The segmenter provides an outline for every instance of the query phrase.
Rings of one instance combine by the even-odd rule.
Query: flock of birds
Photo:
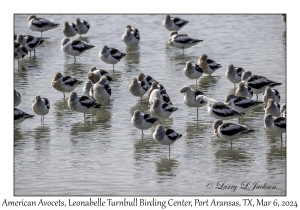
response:
[[[282,85],[263,76],[255,75],[241,67],[237,67],[232,64],[228,65],[225,76],[230,82],[234,84],[235,94],[227,94],[224,103],[215,100],[197,89],[197,80],[204,74],[210,75],[223,67],[205,54],[201,54],[197,64],[187,61],[183,72],[186,77],[196,80],[196,90],[186,85],[180,88],[180,92],[184,94],[184,102],[188,107],[197,107],[197,121],[199,108],[206,105],[209,116],[216,119],[213,124],[214,134],[219,138],[230,141],[232,146],[232,141],[255,131],[241,124],[222,121],[236,118],[240,118],[257,106],[264,105],[265,114],[264,119],[264,128],[272,132],[280,133],[282,138],[282,133],[286,132],[286,104],[280,105],[280,93],[272,87]],[[169,146],[169,157],[170,155],[170,146],[183,135],[170,128],[165,128],[161,125],[161,121],[170,117],[178,108],[173,105],[169,96],[163,85],[149,75],[139,74],[133,79],[128,88],[131,94],[142,99],[147,92],[150,107],[149,114],[135,110],[131,120],[132,125],[143,132],[159,122],[153,134],[153,139],[160,144]],[[110,100],[111,92],[110,84],[113,80],[107,71],[92,66],[87,75],[87,80],[82,90],[84,95],[79,95],[74,91],[78,85],[84,83],[71,76],[65,76],[58,72],[54,76],[51,83],[53,88],[63,93],[65,100],[65,93],[69,93],[68,104],[71,110],[82,113],[86,114]],[[41,32],[41,37],[36,37],[29,35],[14,35],[14,58],[19,60],[33,51],[43,43],[42,32],[58,27],[58,23],[31,15],[28,19],[28,28],[34,31]],[[76,63],[76,57],[95,46],[80,40],[70,40],[71,37],[88,33],[90,26],[87,21],[76,18],[74,23],[65,22],[62,31],[65,37],[61,43],[61,49],[65,54],[73,56]],[[168,43],[172,46],[183,50],[204,41],[193,38],[186,34],[178,34],[179,30],[190,22],[167,14],[162,24],[170,31]],[[126,54],[115,48],[111,48],[104,45],[99,52],[99,58],[109,64],[117,64]],[[44,116],[49,113],[50,101],[37,95],[32,104],[32,109],[34,113],[41,116],[41,123],[44,124]],[[127,25],[121,40],[129,47],[138,46],[140,39],[140,33],[137,29]],[[20,122],[35,116],[14,108],[14,122]],[[18,106],[21,102],[21,95],[14,89],[14,107]],[[257,96],[263,92],[263,100],[259,101]],[[256,100],[251,99],[256,93]]]

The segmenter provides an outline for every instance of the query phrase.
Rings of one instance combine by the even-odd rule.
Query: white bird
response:
[[[136,79],[138,78],[133,78],[131,84],[129,86],[129,90],[132,95],[139,97],[141,97],[141,102],[142,100],[143,95],[147,92],[147,86],[145,82],[143,81],[141,82]]]
[[[63,38],[62,40],[61,47],[64,53],[68,54],[69,55],[74,56],[74,58],[76,62],[76,58],[75,56],[78,56],[82,54],[87,50],[91,49],[92,48],[96,46],[91,45],[86,42],[78,40],[72,40],[72,41],[68,38]]]
[[[31,115],[19,109],[15,108],[14,109],[14,123],[19,123],[24,121],[25,119],[33,117],[35,115]]]
[[[34,15],[30,15],[28,18],[28,22],[27,24],[29,29],[33,30],[31,31],[36,31],[41,32],[41,38],[42,36],[42,32],[45,31],[58,27],[60,25],[57,23],[52,22],[54,21],[50,21],[44,18],[38,18]]]
[[[33,102],[32,106],[32,110],[36,113],[34,114],[41,115],[41,124],[44,120],[44,116],[49,113],[50,105],[50,103],[48,99],[46,98],[42,98],[38,95]]]
[[[144,135],[143,132],[143,130],[146,130],[150,128],[154,125],[154,123],[158,121],[159,119],[152,116],[148,114],[141,114],[139,110],[135,110],[133,115],[131,119],[131,121],[132,125],[138,129],[142,130],[142,136]]]
[[[90,95],[90,89],[92,88],[93,84],[94,83],[90,80],[87,80],[83,88],[83,93],[84,95],[89,97]]]
[[[90,27],[89,23],[86,21],[85,20],[81,21],[80,22],[80,18],[76,18],[74,22],[77,30],[77,33],[81,36],[83,34],[85,34],[89,31]]]
[[[111,48],[104,45],[101,49],[99,53],[99,55],[100,59],[106,63],[111,64],[113,64],[113,71],[114,69],[114,64],[115,64],[121,60],[126,54],[122,52],[115,48]]]
[[[198,64],[194,64],[190,61],[187,61],[186,64],[185,69],[184,67],[183,72],[187,78],[188,77],[190,79],[195,79],[196,81],[196,88],[197,86],[197,79],[199,79],[203,74],[203,70]]]
[[[221,102],[219,102],[215,101],[215,100],[203,95],[200,95],[196,97],[196,100],[199,100],[201,103],[206,102],[207,106],[207,110],[210,116],[216,119],[227,120],[235,118],[239,118],[243,116],[244,113],[242,113],[227,105]]]
[[[264,92],[266,87],[272,87],[277,86],[283,84],[268,79],[268,78],[262,76],[256,75],[252,75],[251,71],[247,71],[243,72],[241,77],[242,81],[244,81],[246,85],[252,88],[253,93],[257,95],[257,100],[258,98],[258,94],[262,93]]]
[[[160,125],[157,125],[154,133],[153,134],[153,139],[158,143],[164,145],[168,145],[169,147],[169,159],[170,157],[170,145],[172,145],[177,140],[183,135],[178,133],[172,129],[169,128],[165,129]]]
[[[280,108],[280,104],[276,102],[272,99],[269,99],[267,103],[267,105],[265,109],[265,115],[267,114],[271,114],[272,116],[279,117],[281,115]]]
[[[122,41],[129,47],[138,45],[140,40],[140,35],[138,29],[134,28],[131,28],[131,25],[127,25],[125,31],[125,32],[122,36]]]
[[[203,40],[195,39],[190,37],[186,34],[178,34],[178,32],[176,31],[172,31],[169,36],[169,38],[168,43],[172,46],[176,47],[183,50],[183,55],[184,53],[184,49],[188,48],[199,43],[200,42],[204,41]]]
[[[232,146],[232,140],[237,139],[246,135],[250,133],[255,132],[255,130],[251,130],[249,129],[245,126],[239,124],[229,123],[223,123],[223,121],[221,120],[217,120],[213,123],[214,133],[215,135],[220,138],[225,140],[229,140],[231,143],[231,148]]]
[[[203,106],[207,103],[205,102],[200,100],[196,100],[196,99],[198,95],[206,95],[202,92],[197,90],[195,90],[186,85],[180,89],[181,94],[182,93],[184,93],[184,100],[183,100],[186,105],[190,107],[197,107],[197,121],[198,119],[198,108]]]
[[[234,83],[234,87],[235,89],[235,84],[241,82],[241,76],[242,74],[245,70],[241,67],[234,67],[233,64],[230,64],[227,69],[225,73],[226,78],[231,82]]]
[[[177,31],[179,30],[187,24],[189,23],[189,21],[181,19],[182,18],[174,17],[169,16],[171,15],[166,15],[164,20],[163,23],[163,24],[167,30],[172,31]]]
[[[228,94],[225,99],[225,104],[229,106],[242,113],[246,113],[250,111],[255,107],[262,104],[264,103],[261,101],[253,100],[247,97],[235,96],[233,95],[235,94]]]
[[[95,108],[100,108],[101,105],[99,104],[93,99],[87,96],[78,96],[76,92],[71,92],[68,100],[68,104],[71,109],[72,110],[77,112],[84,113],[84,120],[85,118],[85,113],[89,113]]]
[[[64,76],[59,72],[57,72],[53,78],[51,83],[52,87],[53,87],[57,90],[63,93],[65,99],[65,92],[71,92],[79,85],[83,83],[83,81],[78,80],[70,76]]]
[[[282,139],[282,133],[285,133],[286,131],[286,118],[284,117],[274,117],[270,114],[266,114],[264,118],[264,125],[265,129],[273,133],[280,133],[281,135],[281,141]]]
[[[92,66],[89,73],[88,72],[88,76],[87,76],[89,80],[91,80],[94,84],[98,82],[102,76],[106,76],[107,80],[106,84],[109,84],[112,80],[113,82],[113,80],[109,73],[106,71],[102,69],[96,69],[96,67],[94,66]]]
[[[152,116],[160,118],[165,119],[169,118],[171,114],[177,110],[178,108],[166,103],[159,103],[161,102],[157,99],[155,99],[153,103],[150,107],[150,113]]]
[[[30,36],[32,35],[28,35],[22,36],[24,35],[19,34],[16,39],[18,43],[24,46],[25,46],[26,49],[30,54],[31,57],[31,51],[34,51],[34,56],[35,54],[35,49],[44,42],[44,39],[38,37]]]
[[[97,102],[101,103],[109,100],[111,96],[111,89],[109,85],[105,83],[107,82],[107,80],[106,76],[102,76],[99,81],[92,86],[90,90],[90,96],[94,98]]]
[[[273,99],[275,102],[279,103],[280,101],[280,96],[279,92],[275,89],[273,89],[270,87],[266,87],[265,91],[263,93],[263,98],[262,98],[264,103],[267,104],[267,103],[269,99]]]
[[[66,22],[65,20],[64,25],[62,29],[62,33],[63,31],[64,36],[68,37],[72,37],[76,35],[77,33],[77,29],[75,24],[73,23],[69,23],[67,20]]]
[[[204,73],[207,74],[211,75],[213,73],[217,70],[222,67],[221,64],[216,63],[214,60],[207,58],[209,57],[205,54],[202,54],[199,59],[197,64],[202,68]]]
[[[244,82],[239,82],[238,87],[235,92],[235,95],[238,96],[243,97],[247,97],[251,99],[253,96],[253,92],[251,87],[247,86],[246,86]]]
[[[155,99],[157,99],[161,102],[159,103],[167,103],[171,105],[172,105],[172,103],[169,96],[165,91],[157,89],[154,89],[150,95],[149,100],[149,104],[152,105]]]
[[[14,88],[14,107],[17,107],[21,102],[21,96],[19,92],[17,92]]]

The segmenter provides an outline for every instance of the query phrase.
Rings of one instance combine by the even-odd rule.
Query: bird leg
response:
[[[169,160],[170,158],[170,144],[169,146]]]

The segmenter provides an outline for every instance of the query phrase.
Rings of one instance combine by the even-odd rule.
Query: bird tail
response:
[[[269,86],[272,87],[278,86],[282,84],[282,83],[275,82],[273,81],[269,81],[272,82]]]
[[[100,108],[101,106],[101,104],[98,104],[98,103],[94,105],[94,108]]]
[[[113,81],[113,79],[109,76],[107,76],[107,80],[109,81]]]
[[[35,116],[33,115],[27,114],[26,113],[25,118],[30,118]]]
[[[90,49],[96,46],[91,45],[88,45],[87,48]]]
[[[77,84],[79,85],[83,83],[83,81],[78,81],[77,79]]]
[[[173,112],[175,112],[178,108],[177,107],[173,107]]]
[[[44,39],[40,39],[39,43],[37,44],[40,45],[44,42]]]
[[[182,134],[178,134],[177,140],[178,139],[182,137]]]
[[[203,42],[203,40],[199,40],[195,39],[192,43],[196,43]]]

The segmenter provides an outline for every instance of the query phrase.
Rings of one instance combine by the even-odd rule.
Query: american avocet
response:
[[[126,54],[122,52],[115,48],[111,48],[104,45],[101,49],[99,53],[99,55],[100,59],[106,63],[111,64],[113,64],[113,71],[114,69],[114,64],[115,64],[121,60]]]
[[[186,64],[185,69],[184,67],[183,72],[187,78],[188,77],[190,79],[195,79],[196,81],[196,88],[197,86],[197,79],[199,79],[203,74],[203,70],[198,64],[194,64],[190,61],[187,61]]]
[[[202,95],[198,95],[195,100],[199,100],[202,104],[203,101],[206,102],[207,106],[207,110],[210,116],[216,119],[227,120],[235,118],[239,118],[243,116],[244,113],[242,113],[227,105],[221,102],[219,102],[206,96]]]
[[[169,96],[166,92],[167,91],[163,91],[158,89],[154,89],[151,94],[149,98],[149,104],[151,105],[153,104],[155,99],[157,99],[161,102],[159,103],[167,103],[172,105],[172,103]]]
[[[169,147],[169,159],[170,157],[170,145],[171,145],[178,139],[182,137],[182,134],[177,133],[177,132],[172,129],[169,128],[165,129],[161,126],[163,125],[157,125],[154,133],[153,134],[153,139],[158,143],[164,145],[168,145]]]
[[[137,80],[141,82],[142,81],[143,81],[147,84],[147,88],[149,91],[150,86],[151,88],[152,82],[157,81],[155,80],[150,76],[147,76],[142,73],[142,72],[138,74],[137,79]]]
[[[235,95],[238,96],[243,97],[247,97],[251,99],[253,96],[253,92],[251,87],[247,86],[246,86],[244,82],[239,82],[238,87],[235,92]]]
[[[280,133],[281,135],[281,141],[282,139],[282,133],[285,133],[286,131],[286,118],[284,117],[274,117],[270,114],[266,114],[264,118],[264,125],[265,129],[273,133]]]
[[[90,90],[90,94],[97,102],[102,103],[110,99],[111,95],[111,89],[109,85],[105,83],[107,82],[107,80],[106,76],[102,76],[99,81],[92,86]]]
[[[163,23],[163,24],[167,30],[172,31],[177,31],[179,30],[187,24],[189,23],[189,21],[181,19],[182,18],[174,17],[169,16],[171,15],[166,15],[164,20]]]
[[[42,32],[45,31],[58,27],[60,25],[57,23],[52,22],[54,21],[50,21],[44,18],[38,18],[34,15],[30,15],[28,18],[28,28],[32,30],[32,31],[36,31],[41,32],[41,38],[42,36]]]
[[[74,22],[77,30],[77,32],[81,37],[81,34],[85,34],[89,31],[90,27],[89,23],[86,21],[85,20],[81,21],[80,22],[80,18],[76,18]]]
[[[17,92],[14,88],[14,107],[17,107],[21,102],[21,96],[19,92]]]
[[[14,42],[14,60],[15,58],[18,62],[18,69],[19,67],[19,59],[22,58],[22,59],[26,56],[24,55],[28,55],[28,52],[25,46],[21,45],[16,42]]]
[[[152,116],[164,119],[169,118],[173,112],[175,112],[178,108],[166,103],[160,103],[159,99],[154,99],[154,101],[152,105],[150,107],[150,113]]]
[[[93,84],[94,83],[90,80],[87,80],[83,88],[83,94],[86,96],[90,97],[90,89],[92,88]]]
[[[138,129],[142,130],[142,136],[144,135],[143,132],[143,130],[146,130],[152,127],[156,121],[160,120],[159,119],[152,116],[148,114],[140,114],[142,113],[138,110],[135,110],[133,115],[131,119],[131,121],[132,125]]]
[[[228,94],[225,99],[225,104],[231,107],[240,112],[245,113],[246,113],[250,111],[255,107],[262,104],[264,103],[261,101],[253,100],[247,97],[235,96],[233,95],[235,94]]]
[[[88,76],[87,76],[89,80],[91,80],[94,84],[98,82],[102,76],[106,76],[107,80],[106,84],[109,84],[109,82],[113,81],[113,80],[109,73],[106,71],[102,69],[96,69],[96,67],[94,66],[92,66],[89,73],[88,72]]]
[[[214,60],[207,58],[209,57],[205,54],[202,54],[199,59],[197,64],[202,68],[204,73],[207,74],[211,75],[213,73],[217,70],[222,67],[221,64],[216,63]]]
[[[231,148],[232,146],[232,140],[237,139],[246,135],[249,133],[255,132],[255,130],[251,130],[249,129],[245,126],[239,124],[229,123],[223,123],[223,121],[221,120],[217,120],[213,123],[214,133],[215,135],[220,138],[225,140],[229,140],[231,143]]]
[[[134,28],[131,28],[131,25],[127,25],[125,31],[125,32],[122,36],[122,41],[129,47],[138,45],[140,40],[140,35],[138,29]]]
[[[230,64],[227,69],[225,73],[226,78],[231,82],[234,84],[234,88],[235,88],[235,84],[241,82],[241,76],[242,74],[245,70],[241,67],[234,67],[233,64]]]
[[[246,85],[252,88],[253,93],[257,95],[257,100],[258,98],[258,94],[259,94],[264,92],[266,87],[272,87],[277,86],[283,84],[281,83],[270,80],[267,78],[262,76],[256,75],[252,75],[251,71],[246,71],[244,72],[243,72],[241,77],[242,81],[244,81]]]
[[[63,31],[64,36],[68,37],[72,37],[76,35],[77,33],[77,29],[75,24],[73,23],[69,23],[67,20],[66,22],[65,20],[64,25],[62,29],[62,33]]]
[[[273,99],[275,102],[279,103],[280,101],[280,96],[279,92],[275,89],[273,89],[270,87],[266,87],[265,91],[263,93],[263,97],[262,99],[265,104],[266,105],[269,99]]]
[[[153,81],[151,84],[150,88],[148,90],[148,96],[150,97],[151,94],[154,89],[158,89],[162,91],[165,91],[166,93],[166,90],[163,85],[159,84],[157,81]]]
[[[198,108],[203,106],[207,103],[205,102],[200,100],[196,100],[196,97],[199,95],[206,95],[203,92],[195,90],[186,85],[180,89],[181,94],[182,93],[184,93],[184,100],[183,100],[186,105],[190,107],[196,107],[197,109],[197,121],[198,119]]]
[[[14,109],[14,122],[17,123],[23,122],[25,119],[33,117],[35,115],[31,115],[19,109],[15,108]]]
[[[82,84],[83,81],[80,81],[70,76],[64,76],[59,72],[57,72],[53,78],[51,83],[52,87],[53,87],[57,90],[63,93],[65,99],[65,92],[72,92],[78,85]]]
[[[74,56],[74,58],[76,62],[76,58],[75,56],[78,56],[85,52],[85,51],[90,49],[96,46],[91,45],[86,42],[78,40],[72,40],[72,41],[68,38],[63,38],[61,45],[63,52],[69,55]]]
[[[49,113],[50,105],[50,103],[48,99],[46,98],[41,98],[38,94],[34,100],[32,106],[32,110],[36,113],[34,114],[41,115],[41,124],[43,120],[44,122],[44,116]]]
[[[141,98],[141,102],[142,100],[143,95],[147,92],[147,84],[143,81],[141,82],[136,79],[138,78],[133,78],[131,84],[129,86],[129,90],[132,95],[136,96]]]
[[[280,104],[274,101],[274,99],[269,99],[266,106],[265,111],[265,115],[267,114],[271,114],[272,116],[279,117],[281,115],[280,108]]]
[[[35,54],[35,49],[44,42],[44,39],[37,37],[32,36],[30,35],[26,35],[24,36],[20,34],[18,35],[17,36],[17,42],[22,45],[25,46],[25,47],[30,54],[31,57],[31,51],[34,51],[34,56]]]
[[[100,108],[101,105],[96,102],[96,101],[91,98],[87,96],[78,96],[76,92],[71,92],[68,100],[68,104],[71,109],[72,110],[77,112],[84,113],[84,120],[85,118],[85,113],[89,113],[91,112],[93,108]]]
[[[176,31],[172,31],[169,36],[169,38],[168,43],[172,46],[176,47],[183,50],[183,55],[184,53],[184,49],[188,48],[197,44],[200,42],[204,41],[202,40],[192,38],[186,34],[178,34],[178,32]]]

